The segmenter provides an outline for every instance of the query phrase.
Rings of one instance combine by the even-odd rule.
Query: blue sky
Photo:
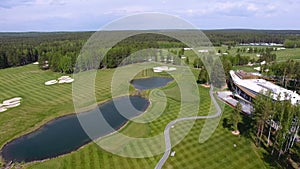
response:
[[[167,14],[174,15],[184,19],[201,29],[245,28],[258,29],[300,29],[300,6],[298,0],[213,0],[148,0],[0,0],[0,32],[13,31],[73,31],[96,30],[114,20],[126,16],[146,12],[161,12]]]

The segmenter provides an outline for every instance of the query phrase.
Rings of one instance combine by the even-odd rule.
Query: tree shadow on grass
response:
[[[240,131],[241,135],[242,135],[247,138],[252,139],[251,135],[252,129],[253,131],[253,126],[254,122],[252,118],[250,116],[244,115],[243,114],[241,123],[238,124],[238,127]]]
[[[232,125],[229,120],[228,118],[224,118],[222,124],[223,128],[225,129],[232,130]]]
[[[293,169],[295,168],[291,166],[288,162],[288,156],[286,155],[281,155],[281,156],[278,160],[278,153],[276,150],[272,156],[269,152],[269,150],[267,150],[267,152],[262,153],[263,157],[262,156],[263,161],[269,165],[269,168],[284,169]]]

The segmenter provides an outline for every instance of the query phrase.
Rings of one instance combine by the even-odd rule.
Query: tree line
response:
[[[287,163],[288,161],[285,159],[291,159],[292,156],[294,161],[295,160],[299,159],[299,152],[295,151],[297,149],[296,142],[296,138],[299,133],[300,123],[300,105],[292,105],[290,100],[279,101],[275,101],[271,92],[266,93],[261,93],[257,95],[253,101],[252,106],[253,106],[251,115],[243,118],[245,119],[248,118],[252,119],[247,121],[248,124],[244,124],[243,129],[244,134],[248,133],[254,141],[255,145],[258,147],[263,147],[266,151],[265,155],[269,158],[276,159],[275,161],[281,161],[280,163],[276,162],[272,162],[278,164],[282,166],[281,162]],[[243,128],[240,124],[243,120],[241,115],[242,109],[241,103],[237,103],[235,109],[231,112],[230,119],[229,119],[235,133],[240,133],[239,129]],[[278,95],[277,100],[282,96]],[[286,158],[282,158],[283,155]]]
[[[292,90],[300,90],[300,62],[298,61],[292,60],[290,59],[284,62],[275,62],[268,66],[271,71],[272,74],[274,75],[273,78],[276,79],[277,83],[282,86],[286,88],[288,88]]]
[[[47,68],[47,66],[54,71],[64,72],[68,73],[73,71],[76,58],[79,54],[82,47],[88,39],[94,32],[53,32],[49,33],[0,33],[0,68],[4,68],[29,64],[40,60],[42,64],[41,68]],[[222,45],[236,45],[240,43],[255,42],[265,42],[284,43],[285,41],[288,46],[298,47],[300,45],[290,45],[300,40],[299,35],[300,31],[271,31],[249,30],[205,30],[203,31],[215,46]],[[152,48],[171,48],[186,47],[186,45],[173,38],[161,35],[154,31],[150,33],[137,36],[129,37],[121,42],[109,51],[109,55],[118,58],[122,58],[130,53],[132,53],[139,49]],[[107,59],[101,67],[114,67],[119,63],[119,59]],[[248,52],[255,52],[255,48],[248,50]],[[193,34],[193,30],[185,30],[189,31]]]
[[[259,42],[271,43],[284,44],[285,40],[287,40],[300,41],[300,36],[299,38],[300,31],[298,30],[257,30],[237,29],[231,29],[227,30],[205,30],[203,31],[211,41],[212,42],[214,46],[228,45],[235,46],[241,43],[261,43]]]
[[[79,53],[82,46],[91,34],[91,32],[53,32],[51,33],[0,33],[0,68],[5,68],[9,67],[20,66],[32,63],[37,61],[41,59],[42,61],[48,59],[50,60],[50,56],[55,55],[63,56],[73,54],[69,52]]]
[[[283,155],[289,156],[291,154],[291,150],[294,146],[297,134],[299,134],[300,120],[300,106],[291,104],[290,100],[278,101],[274,101],[272,98],[272,93],[266,93],[266,95],[261,94],[257,95],[254,101],[253,106],[254,131],[255,137],[255,142],[258,147],[264,145],[269,151],[269,155],[274,155],[276,151],[278,159]],[[282,96],[278,95],[277,100]]]
[[[46,33],[4,34],[0,34],[0,40],[1,44],[0,49],[0,68],[4,68],[16,66],[20,66],[32,63],[38,61],[41,69],[50,69],[57,72],[69,73],[73,72],[77,57],[78,57],[83,46],[91,34],[91,32],[79,32],[77,33]],[[148,34],[141,34],[127,38],[118,43],[110,49],[108,51],[104,57],[103,54],[108,49],[100,49],[91,55],[97,58],[103,58],[98,68],[112,68],[116,67],[127,57],[135,52],[143,49],[175,48],[185,47],[185,45],[177,40],[163,35],[150,33]],[[81,67],[84,67],[88,64],[94,64],[92,60],[88,60],[92,57],[86,57],[84,61],[82,61],[85,65]],[[114,32],[107,32],[113,36],[114,36]],[[131,62],[139,62],[142,60],[134,60]],[[141,57],[135,57],[138,59]]]

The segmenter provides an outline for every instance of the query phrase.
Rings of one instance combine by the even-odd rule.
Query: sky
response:
[[[300,30],[300,9],[299,0],[213,0],[0,0],[0,32],[15,32],[38,31],[75,31],[98,30],[104,26],[115,20],[123,17],[146,12],[157,12],[175,16],[183,19],[201,29],[228,29],[232,28],[241,29],[289,29]]]

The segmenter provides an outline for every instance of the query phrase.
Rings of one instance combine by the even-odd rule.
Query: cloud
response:
[[[110,9],[111,10],[107,10],[102,14],[108,15],[112,15],[121,16],[133,14],[138,13],[147,12],[151,11],[150,10],[146,8],[148,7],[140,6],[125,6],[125,7]]]
[[[244,17],[251,16],[255,15],[258,10],[258,7],[255,5],[250,3],[246,3],[242,1],[237,1],[239,2],[233,2],[217,3],[215,8],[215,12],[221,15],[231,16],[235,16]]]
[[[222,16],[233,16],[242,17],[253,16],[259,14],[263,7],[258,5],[256,4],[258,3],[254,3],[243,1],[220,1],[222,2],[216,1],[218,2],[208,2],[205,4],[201,4],[199,8],[196,7],[183,10],[179,10],[182,15],[186,14],[190,16],[210,16],[214,15],[219,17]]]
[[[210,28],[221,27],[231,27],[272,28],[296,28],[300,29],[300,23],[296,22],[299,17],[299,5],[291,0],[277,0],[273,1],[265,0],[245,0],[241,1],[233,0],[212,0],[208,1],[200,0],[187,0],[183,2],[180,0],[154,0],[152,1],[144,0],[137,1],[127,0],[37,0],[1,0],[0,7],[0,31],[11,31],[34,30],[48,31],[59,30],[94,29],[96,29],[116,19],[133,14],[148,12],[160,12],[178,16],[183,18],[191,22],[195,25],[199,25]],[[277,20],[283,20],[280,22]]]
[[[50,3],[50,5],[66,5],[66,1],[64,0],[52,0]]]
[[[1,0],[0,4],[0,8],[8,8],[6,9],[12,8],[18,6],[26,5],[30,5],[33,1],[34,0],[14,0],[16,1],[10,0]]]

